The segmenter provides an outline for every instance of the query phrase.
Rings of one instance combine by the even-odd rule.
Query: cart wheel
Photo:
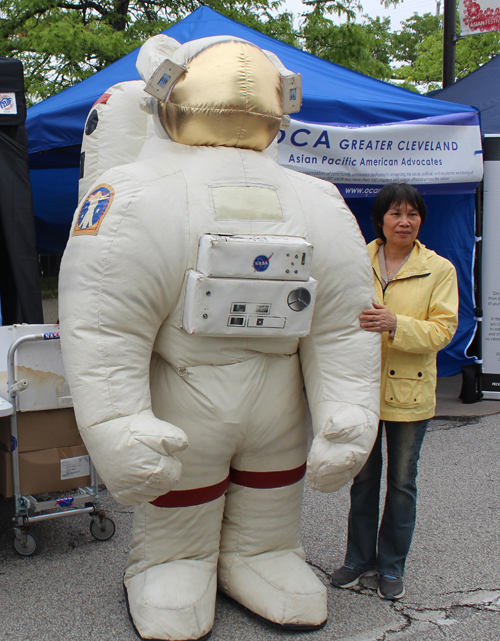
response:
[[[106,517],[101,521],[97,521],[92,519],[90,523],[90,532],[94,538],[100,541],[104,541],[108,540],[114,536],[116,528],[114,521]]]
[[[26,533],[26,544],[27,545],[23,546],[16,536],[14,539],[13,544],[15,550],[19,555],[24,556],[31,556],[35,554],[37,547],[38,542],[36,538],[30,533]]]

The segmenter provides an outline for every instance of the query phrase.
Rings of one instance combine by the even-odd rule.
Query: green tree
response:
[[[393,77],[404,80],[403,86],[415,90],[430,91],[441,88],[442,84],[443,37],[442,24],[442,18],[436,18],[429,13],[422,16],[415,14],[403,23],[403,29],[394,38],[395,47],[394,59],[405,64],[394,69]],[[456,44],[455,56],[456,60],[455,66],[457,79],[467,75],[500,53],[500,32],[491,32],[460,38]],[[460,33],[460,27],[457,19],[457,33]]]
[[[362,10],[362,5],[356,0],[345,0],[345,2],[335,2],[320,0],[307,0],[303,3],[313,9],[303,15],[303,21],[299,30],[299,36],[304,48],[311,53],[322,58],[360,72],[379,78],[384,78],[390,75],[389,57],[387,48],[390,26],[390,20],[377,18],[373,19],[368,16],[364,16],[365,24],[356,23],[356,17]],[[340,17],[345,21],[340,24],[335,24],[329,15]]]
[[[215,0],[198,1],[162,0],[0,0],[0,55],[19,58],[24,64],[27,97],[30,103],[43,99],[89,76],[122,57],[140,45],[149,37],[162,31],[202,5],[208,6],[253,28],[292,44],[297,44],[293,26],[293,15],[287,12],[277,13],[282,0],[239,0],[235,1]]]
[[[392,48],[391,52],[393,60],[410,65],[414,65],[418,57],[418,45],[425,39],[441,29],[441,18],[428,12],[422,16],[415,14],[403,22],[401,30],[392,34],[391,42]]]
[[[387,68],[389,69],[392,61],[392,41],[391,22],[390,18],[386,17],[382,19],[380,17],[372,18],[366,14],[362,17],[364,21],[362,25],[370,36],[370,51],[372,56]],[[389,77],[387,75],[383,77]]]

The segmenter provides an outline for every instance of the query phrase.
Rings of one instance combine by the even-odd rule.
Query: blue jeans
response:
[[[371,454],[361,471],[354,479],[351,489],[351,503],[348,526],[348,539],[345,563],[361,571],[376,569],[378,573],[401,577],[403,576],[406,558],[410,548],[416,520],[416,505],[417,489],[416,485],[417,467],[422,444],[429,420],[410,422],[400,422],[380,421],[377,438]],[[387,492],[382,520],[379,527],[379,508],[382,465],[382,436],[384,424],[387,443]]]

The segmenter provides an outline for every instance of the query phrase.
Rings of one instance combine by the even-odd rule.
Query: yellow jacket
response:
[[[456,330],[458,322],[458,284],[454,266],[447,260],[417,241],[407,261],[388,285],[384,293],[381,281],[377,252],[382,241],[378,239],[367,245],[374,273],[375,288],[378,302],[384,305],[397,316],[397,329],[392,339],[387,331],[382,334],[381,420],[393,421],[413,421],[431,418],[435,413],[436,363],[436,353],[450,342]]]

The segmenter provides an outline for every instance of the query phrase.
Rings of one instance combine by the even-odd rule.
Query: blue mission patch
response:
[[[96,235],[104,217],[109,209],[113,200],[115,193],[111,186],[103,184],[95,188],[88,196],[80,208],[74,230],[73,235],[83,234]]]

